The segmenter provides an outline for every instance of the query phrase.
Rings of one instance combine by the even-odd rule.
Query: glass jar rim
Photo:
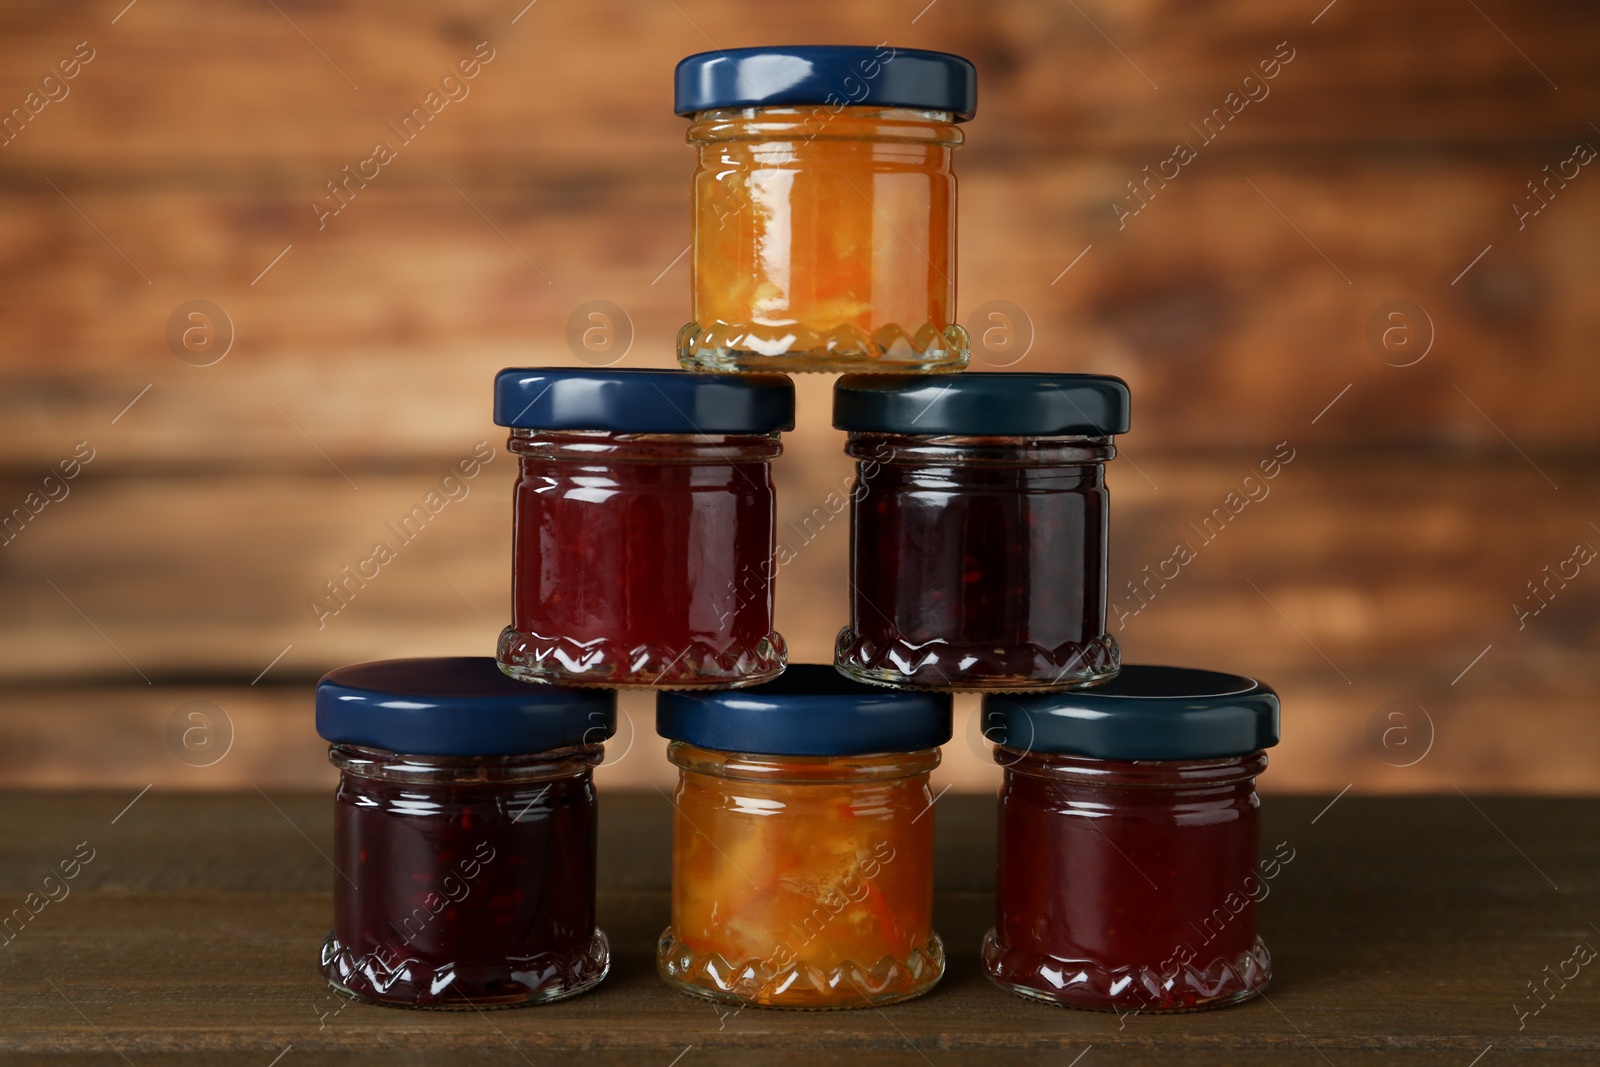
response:
[[[937,747],[860,755],[808,756],[735,752],[710,748],[679,740],[668,744],[667,758],[684,773],[692,773],[738,781],[754,781],[796,786],[835,786],[845,783],[904,779],[928,774],[941,762],[941,750]]]
[[[489,756],[444,756],[409,754],[352,744],[335,743],[329,747],[328,759],[341,773],[369,779],[407,784],[506,785],[586,775],[603,760],[604,744],[580,744],[537,753]]]
[[[993,746],[993,759],[1008,774],[1021,774],[1047,781],[1126,788],[1159,788],[1180,789],[1213,786],[1254,780],[1267,768],[1268,756],[1264,750],[1243,755],[1173,760],[1120,760],[1098,759],[1068,754],[1031,751],[997,744]]]
[[[685,138],[688,143],[702,148],[740,143],[755,145],[802,142],[809,146],[834,142],[844,145],[865,144],[880,146],[895,144],[949,150],[962,146],[964,136],[951,112],[868,105],[831,106],[759,105],[707,110],[693,114]],[[944,157],[915,157],[925,166]],[[771,166],[777,159],[765,154],[761,162]]]

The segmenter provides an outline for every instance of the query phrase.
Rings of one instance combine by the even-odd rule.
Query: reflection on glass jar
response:
[[[967,60],[941,53],[884,47],[804,47],[736,50],[692,56],[678,64],[677,112],[692,119],[687,140],[699,150],[693,185],[692,320],[679,332],[679,359],[685,368],[720,371],[959,370],[968,359],[968,338],[955,316],[956,185],[950,162],[962,136],[956,124],[971,117],[975,106],[975,73]]]
[[[670,739],[669,757],[680,770],[675,807],[671,922],[658,947],[658,967],[665,980],[682,991],[725,1001],[780,1008],[847,1008],[889,1003],[924,993],[944,972],[943,947],[932,928],[933,800],[928,778],[950,733],[949,698],[928,694],[892,694],[851,683],[823,665],[792,666],[778,681],[734,694],[671,693],[658,696],[658,731]]]
[[[606,937],[595,925],[596,804],[591,775],[615,723],[612,693],[526,686],[504,676],[489,658],[386,661],[343,668],[330,673],[317,688],[318,730],[333,743],[329,758],[340,771],[334,818],[334,922],[321,953],[321,973],[337,989],[364,1000],[409,1007],[466,1009],[539,1003],[580,993],[602,980],[610,963]]]
[[[998,985],[1026,997],[1076,1007],[1123,1011],[1179,1011],[1224,1005],[1254,996],[1271,978],[1271,958],[1257,933],[1257,908],[1294,849],[1286,843],[1259,864],[1259,803],[1254,786],[1278,737],[1278,700],[1272,690],[1249,679],[1211,672],[1129,665],[1103,689],[1024,696],[991,696],[984,699],[985,726],[1005,775],[1000,797],[996,924],[984,940],[985,969]]]
[[[793,427],[793,385],[781,375],[711,376],[669,371],[507,370],[497,380],[496,421],[512,427],[508,448],[520,458],[515,494],[511,624],[500,637],[499,660],[506,672],[525,680],[574,685],[687,687],[749,685],[777,675],[786,660],[783,640],[773,627],[774,493],[768,464],[782,451],[777,431]]]
[[[1110,436],[1127,430],[1127,389],[1118,379],[1083,375],[969,373],[940,379],[900,375],[845,376],[836,386],[834,426],[851,431],[847,451],[857,462],[851,533],[851,621],[838,637],[835,661],[841,671],[864,682],[956,690],[1052,689],[1098,684],[1116,675],[1121,654],[1105,627],[1108,502],[1103,464],[1116,454]]]

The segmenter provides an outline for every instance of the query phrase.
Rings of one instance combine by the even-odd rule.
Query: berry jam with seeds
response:
[[[1115,640],[1105,633],[1108,502],[1102,471],[1115,451],[1108,438],[958,437],[854,432],[846,451],[858,461],[851,536],[851,623],[839,636],[835,660],[841,671],[864,682],[957,690],[1001,690],[1082,686],[1103,682],[1115,674],[1121,661]]]
[[[335,918],[322,954],[322,975],[337,987],[364,1000],[415,1007],[471,1009],[541,1002],[581,992],[603,978],[610,958],[605,937],[595,926],[596,803],[591,775],[601,756],[598,744],[527,756],[477,757],[408,756],[351,745],[334,745],[329,758],[342,771],[335,807]]]

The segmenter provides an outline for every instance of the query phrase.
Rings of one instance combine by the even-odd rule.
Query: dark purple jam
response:
[[[602,979],[609,963],[606,938],[595,926],[596,802],[591,773],[598,746],[525,757],[420,757],[336,744],[330,758],[343,771],[335,805],[335,919],[322,953],[322,973],[333,985],[365,1000],[425,1008],[481,1008],[546,1001],[580,992]]]

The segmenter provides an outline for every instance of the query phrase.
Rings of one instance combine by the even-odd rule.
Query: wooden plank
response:
[[[1132,617],[1111,623],[1138,659],[1224,663],[1269,676],[1304,669],[1346,684],[1324,655],[1348,676],[1390,666],[1447,683],[1490,641],[1497,650],[1472,669],[1473,684],[1592,686],[1599,588],[1586,566],[1563,588],[1549,586],[1547,607],[1520,627],[1513,603],[1536,604],[1526,585],[1564,565],[1579,542],[1600,544],[1585,508],[1595,493],[1596,468],[1585,461],[1540,456],[1540,464],[1563,489],[1551,488],[1520,456],[1464,462],[1414,454],[1356,455],[1307,447],[1208,543],[1197,525],[1245,488],[1243,478],[1270,450],[1215,457],[1137,456],[1148,483],[1130,466],[1114,466],[1113,603]],[[134,477],[92,481],[92,471],[67,499],[47,506],[7,547],[0,587],[13,612],[0,625],[0,674],[11,679],[105,678],[121,683],[220,675],[247,684],[293,644],[272,670],[312,677],[336,663],[388,655],[447,654],[489,649],[504,619],[509,573],[509,468],[503,449],[421,532],[402,544],[390,527],[439,484],[442,471],[394,475],[351,469],[357,488],[340,477]],[[777,574],[778,620],[798,661],[826,659],[846,611],[847,519],[820,524],[813,514],[850,474],[834,443],[811,454],[797,448],[778,462],[780,526],[796,557]],[[320,611],[311,606],[381,539],[399,557]],[[1163,567],[1181,541],[1196,555],[1163,586],[1131,594],[1126,583]],[[6,499],[22,499],[21,483],[5,483]]]
[[[671,70],[680,56],[710,48],[818,38],[950,49],[970,55],[980,68],[982,102],[968,156],[974,164],[1043,151],[1169,145],[1235,92],[1254,91],[1243,79],[1277,54],[1294,56],[1229,130],[1235,146],[1328,144],[1473,146],[1509,142],[1565,142],[1584,133],[1600,88],[1592,50],[1600,15],[1576,2],[1521,6],[1493,3],[1476,12],[1445,0],[1430,0],[1383,12],[1356,4],[1291,10],[1262,0],[1239,0],[1200,8],[1174,0],[1125,7],[1102,0],[1077,5],[949,5],[895,14],[835,0],[789,9],[756,9],[727,0],[644,6],[617,0],[565,7],[468,0],[444,15],[425,3],[346,2],[283,9],[242,3],[145,5],[116,19],[119,4],[6,12],[0,25],[0,101],[15,105],[83,39],[97,51],[60,103],[46,105],[7,152],[41,168],[77,167],[146,175],[178,166],[274,179],[293,156],[340,165],[356,160],[482,41],[496,56],[404,151],[414,157],[519,163],[571,178],[682,164],[682,122],[671,114]]]
[[[1113,462],[1112,628],[1130,661],[1179,663],[1244,671],[1277,684],[1286,699],[1285,741],[1268,782],[1279,788],[1440,789],[1454,782],[1533,791],[1597,788],[1600,734],[1589,713],[1600,676],[1594,656],[1600,592],[1588,567],[1562,587],[1558,573],[1579,543],[1600,545],[1585,508],[1596,492],[1593,463],[1540,456],[1557,492],[1520,456],[1466,461],[1438,455],[1354,453],[1304,446],[1273,480],[1243,481],[1271,451],[1208,457],[1139,452]],[[63,787],[89,773],[98,781],[216,790],[261,781],[299,787],[327,780],[309,723],[310,683],[338,663],[400,655],[487,654],[503,621],[509,551],[508,468],[503,451],[415,539],[319,630],[310,602],[434,485],[438,474],[350,471],[359,490],[339,477],[94,477],[93,464],[65,500],[51,504],[5,550],[0,590],[14,611],[0,628],[0,676],[34,687],[0,700],[0,784]],[[781,528],[796,557],[778,575],[779,624],[797,662],[827,660],[846,611],[847,517],[828,518],[827,493],[841,492],[851,471],[831,434],[799,434],[779,464]],[[219,767],[197,772],[173,756],[163,731],[187,699],[211,699],[234,716],[241,748]],[[1371,721],[1394,700],[1424,709],[1435,746],[1417,767],[1373,744]],[[631,704],[638,752],[608,772],[621,787],[662,781],[647,702]],[[966,790],[993,787],[983,744],[965,734],[948,754],[947,780]],[[1223,525],[1214,513],[1232,493],[1257,495]],[[1177,544],[1194,552],[1189,563],[1173,564]]]
[[[359,1053],[404,1049],[409,1063],[457,1063],[464,1052],[516,1060],[516,1052],[571,1062],[664,1063],[690,1046],[697,1062],[776,1062],[800,1049],[815,1062],[907,1062],[928,1055],[943,1063],[1064,1062],[1091,1045],[1096,1062],[1260,1062],[1291,1057],[1342,1062],[1377,1050],[1399,1063],[1464,1063],[1484,1051],[1538,1053],[1542,1063],[1580,1063],[1600,1046],[1591,1023],[1600,998],[1593,983],[1573,981],[1521,1031],[1512,1007],[1530,980],[1595,936],[1584,922],[1599,902],[1587,877],[1596,865],[1600,809],[1593,800],[1480,799],[1481,813],[1459,797],[1385,799],[1271,798],[1263,807],[1265,841],[1288,841],[1296,851],[1262,908],[1262,929],[1276,960],[1271,998],[1228,1010],[1169,1017],[1063,1012],[1002,995],[981,976],[975,953],[990,910],[992,800],[949,796],[939,804],[936,917],[951,960],[945,980],[929,996],[879,1012],[726,1012],[667,990],[653,974],[653,942],[666,917],[668,804],[656,795],[607,797],[602,820],[600,917],[616,949],[613,973],[593,994],[537,1009],[494,1013],[413,1013],[329,1002],[311,964],[328,917],[330,816],[327,798],[253,794],[204,798],[149,795],[111,826],[122,795],[9,796],[0,803],[14,828],[0,885],[19,895],[75,841],[92,840],[97,851],[70,897],[50,907],[8,947],[17,969],[50,980],[7,984],[0,994],[9,1019],[0,1046],[20,1062],[109,1055],[107,1045],[141,1062],[265,1062],[292,1043],[297,1060],[329,1064]],[[1554,892],[1518,849],[1563,889]]]
[[[1266,676],[1284,697],[1283,739],[1260,786],[1267,793],[1355,790],[1368,793],[1447,791],[1547,794],[1593,793],[1599,787],[1600,727],[1594,720],[1592,689],[1568,676],[1567,692],[1541,692],[1536,700],[1500,684],[1454,691],[1444,681],[1425,686],[1396,666],[1349,686],[1303,669]],[[233,790],[331,790],[335,777],[313,725],[313,681],[251,687],[223,682],[150,686],[49,686],[0,694],[0,789],[65,790],[90,780],[100,788],[208,793]],[[602,791],[670,789],[677,771],[665,760],[665,741],[654,732],[653,700],[648,693],[622,693],[618,730],[596,779]],[[953,740],[945,746],[934,789],[992,795],[1001,779],[985,741],[975,696],[959,696]],[[1181,662],[1229,667],[1235,662],[1186,657]]]
[[[337,461],[438,462],[487,432],[491,374],[502,365],[577,363],[566,329],[577,307],[598,297],[623,308],[634,337],[619,366],[668,366],[687,309],[683,193],[678,180],[651,179],[570,199],[490,188],[370,189],[322,234],[296,195],[64,189],[135,267],[48,187],[0,203],[0,257],[27,264],[0,293],[8,343],[0,351],[0,452],[14,468],[51,466],[79,440],[105,441],[106,462],[183,466],[320,463],[305,437]],[[1600,268],[1593,243],[1580,239],[1600,218],[1600,182],[1573,185],[1519,233],[1509,203],[1541,159],[1491,164],[1362,164],[1327,157],[1254,166],[1201,158],[1120,226],[1112,205],[1139,162],[1024,166],[964,182],[961,302],[966,323],[982,337],[999,300],[1033,323],[1028,354],[984,348],[973,367],[1119,373],[1135,390],[1133,448],[1220,448],[1285,439],[1397,446],[1421,443],[1505,447],[1502,431],[1523,449],[1600,445],[1588,401],[1597,377],[1590,354],[1600,315],[1586,283]],[[197,297],[219,303],[233,323],[234,348],[214,366],[194,367],[176,359],[165,338],[169,317]],[[1369,343],[1369,323],[1394,298],[1416,302],[1433,325],[1414,324],[1420,362]],[[809,427],[827,426],[827,392],[808,390],[800,418]],[[1506,352],[1524,352],[1508,385]]]

